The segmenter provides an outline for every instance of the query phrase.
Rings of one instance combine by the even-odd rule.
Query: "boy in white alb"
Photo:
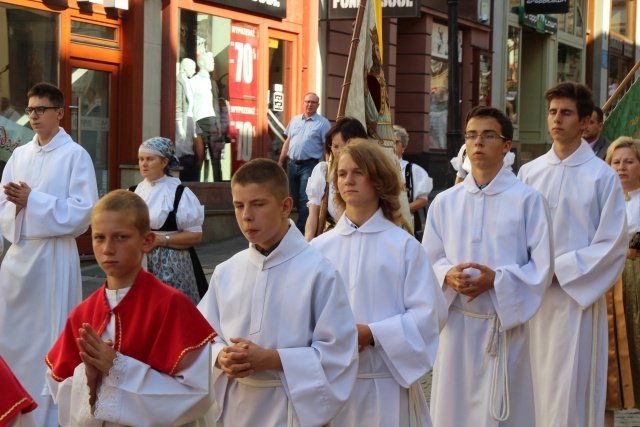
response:
[[[338,189],[335,200],[345,211],[334,229],[312,240],[311,244],[327,257],[336,267],[343,278],[358,328],[359,367],[355,388],[345,408],[331,424],[336,427],[365,426],[369,427],[408,426],[431,426],[431,420],[419,379],[431,369],[438,347],[438,335],[446,317],[445,302],[425,253],[416,239],[398,226],[401,184],[397,171],[397,164],[378,146],[365,139],[356,138],[340,151],[334,173],[334,188]]]
[[[449,310],[448,321],[440,337],[440,346],[433,377],[431,408],[435,427],[535,426],[533,390],[529,359],[529,341],[526,323],[538,310],[553,273],[553,257],[549,214],[544,198],[535,190],[519,182],[512,172],[503,167],[503,156],[510,151],[513,128],[509,119],[499,110],[489,107],[476,107],[468,114],[465,135],[467,152],[472,165],[471,172],[462,183],[438,195],[429,209],[423,243],[445,295]]]
[[[356,327],[340,277],[329,261],[311,248],[293,222],[287,218],[292,208],[287,177],[281,167],[271,160],[255,159],[242,166],[232,178],[231,187],[237,222],[251,246],[216,268],[208,290],[198,307],[219,334],[213,346],[215,405],[212,418],[221,426],[234,427],[262,425],[272,427],[299,426],[303,427],[322,426],[330,422],[344,405],[352,390],[357,368]]]
[[[518,178],[539,191],[547,198],[552,218],[555,259],[554,280],[546,294],[539,312],[530,322],[531,336],[531,356],[536,404],[536,422],[538,427],[557,426],[578,427],[603,425],[606,390],[607,355],[608,344],[605,293],[615,282],[623,269],[628,243],[626,224],[626,210],[620,181],[613,169],[596,156],[582,136],[594,108],[591,91],[584,85],[566,81],[548,90],[545,95],[548,105],[548,127],[554,142],[551,149],[544,155],[523,166],[519,171]]]

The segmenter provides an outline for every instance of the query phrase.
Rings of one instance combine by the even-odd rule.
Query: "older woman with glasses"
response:
[[[204,208],[191,190],[181,185],[180,180],[171,176],[170,170],[178,166],[179,162],[175,155],[175,147],[170,139],[159,137],[154,137],[143,142],[140,147],[138,159],[141,175],[145,178],[141,183],[129,189],[144,199],[149,208],[151,227],[156,234],[154,247],[147,256],[147,270],[165,283],[181,291],[197,304],[207,288],[207,281],[193,247],[201,242],[202,234],[202,226],[204,219]]]
[[[609,146],[605,160],[618,174],[625,196],[629,243],[626,262],[621,278],[607,294],[607,301],[609,316],[609,336],[610,340],[607,397],[607,407],[608,411],[633,407],[640,408],[640,335],[640,140],[624,136],[617,139]],[[609,411],[606,418],[607,424],[613,426],[613,414]]]

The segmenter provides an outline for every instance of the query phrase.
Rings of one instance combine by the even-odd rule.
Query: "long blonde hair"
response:
[[[401,218],[399,197],[402,187],[400,181],[399,168],[390,155],[384,152],[382,148],[366,139],[360,138],[355,138],[350,140],[348,145],[341,149],[332,167],[333,188],[338,189],[338,177],[337,170],[341,156],[349,155],[363,172],[378,195],[379,203],[385,217],[396,224],[400,223]],[[343,211],[346,207],[346,203],[342,198],[338,190],[333,197],[335,202]]]

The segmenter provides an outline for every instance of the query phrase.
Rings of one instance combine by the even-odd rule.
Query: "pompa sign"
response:
[[[420,0],[381,0],[382,14],[382,18],[415,18],[420,16]],[[361,0],[328,0],[328,19],[355,19],[360,1]]]
[[[526,14],[555,14],[559,13],[563,14],[569,12],[569,0],[525,0],[524,5],[524,10]]]

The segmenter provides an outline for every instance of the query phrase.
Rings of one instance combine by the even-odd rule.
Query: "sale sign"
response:
[[[230,125],[232,161],[232,171],[234,172],[246,162],[257,156],[256,130],[258,118],[258,110],[256,100],[232,100],[230,108]]]
[[[258,83],[258,42],[259,30],[258,26],[242,22],[232,21],[231,28],[229,55],[229,96],[233,99],[257,99]]]

